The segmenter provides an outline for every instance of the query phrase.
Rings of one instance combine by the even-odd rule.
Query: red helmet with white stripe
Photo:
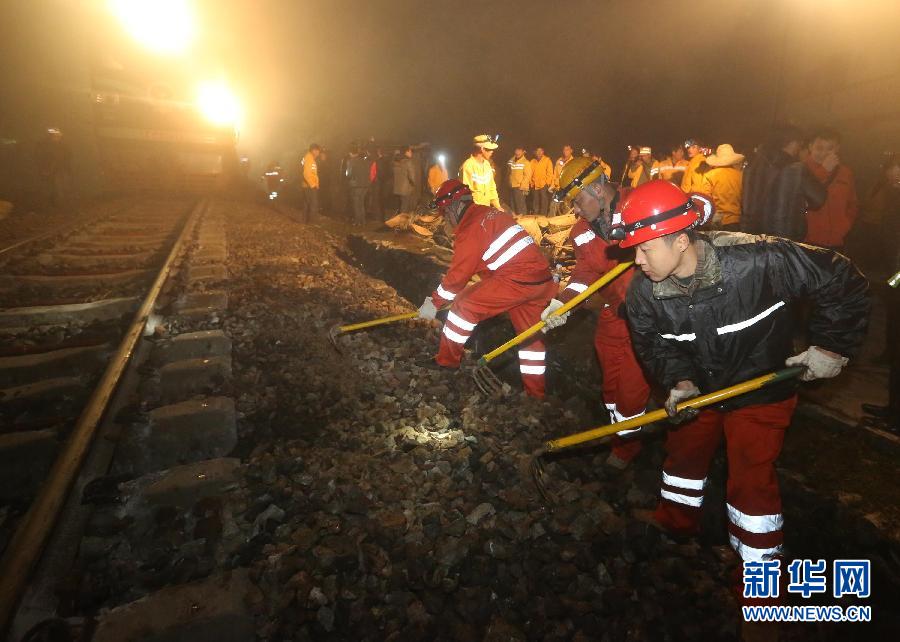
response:
[[[461,198],[466,195],[472,196],[470,188],[458,179],[449,179],[441,184],[437,190],[433,202],[434,206],[439,207],[445,206],[456,200]]]
[[[708,196],[694,193],[688,194],[668,181],[656,180],[644,184],[630,191],[623,201],[619,212],[614,217],[614,225],[611,232],[612,239],[620,241],[620,247],[626,248],[683,230],[690,229],[704,224],[713,216],[714,207]]]

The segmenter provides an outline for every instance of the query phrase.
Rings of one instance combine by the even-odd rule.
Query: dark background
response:
[[[246,116],[240,127],[239,152],[249,154],[257,170],[272,158],[290,166],[310,142],[317,141],[341,154],[350,140],[373,137],[388,143],[427,142],[449,154],[448,167],[457,168],[474,133],[502,133],[497,160],[505,161],[516,143],[545,146],[554,158],[564,142],[597,151],[618,168],[627,143],[650,144],[657,150],[692,136],[714,145],[731,141],[739,151],[749,152],[776,120],[833,124],[845,132],[844,156],[861,176],[873,173],[882,151],[900,146],[900,1],[770,0],[615,2],[572,0],[557,2],[377,0],[373,1],[201,0],[192,3],[198,24],[198,37],[191,54],[179,59],[156,58],[133,47],[101,0],[0,0],[0,138],[29,141],[51,124],[64,128],[85,168],[90,166],[89,70],[112,58],[132,72],[174,84],[187,100],[191,80],[210,74],[225,75],[241,98]]]

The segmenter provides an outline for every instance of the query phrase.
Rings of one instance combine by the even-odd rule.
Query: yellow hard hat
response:
[[[554,200],[558,202],[569,202],[574,199],[584,186],[601,179],[601,184],[607,180],[601,163],[588,157],[572,158],[563,168],[559,178],[559,188],[554,195]]]

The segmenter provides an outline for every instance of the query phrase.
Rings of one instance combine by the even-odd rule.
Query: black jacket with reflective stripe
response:
[[[656,284],[638,273],[631,283],[626,302],[634,350],[651,375],[668,390],[680,380],[693,380],[703,395],[785,367],[784,360],[793,354],[795,302],[807,299],[811,304],[808,331],[809,343],[853,358],[864,340],[870,309],[867,280],[848,258],[835,252],[779,238],[722,232],[698,235],[697,243],[704,243],[709,260],[704,262],[703,274],[698,273],[699,287],[689,296],[668,280]],[[725,401],[718,408],[729,409],[786,399],[796,391],[797,381],[788,381]]]

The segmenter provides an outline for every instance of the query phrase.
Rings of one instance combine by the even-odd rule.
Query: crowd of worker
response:
[[[593,345],[603,372],[603,399],[612,424],[633,420],[647,413],[653,384],[666,391],[664,407],[674,427],[669,428],[658,507],[636,517],[670,534],[697,535],[711,459],[724,438],[730,468],[726,494],[731,546],[745,563],[783,559],[783,516],[775,465],[797,402],[798,382],[835,377],[860,350],[870,318],[869,281],[841,251],[859,212],[852,171],[839,161],[840,135],[829,128],[816,131],[807,145],[799,129],[785,126],[747,158],[725,143],[712,150],[691,139],[657,159],[648,146],[631,146],[625,167],[614,184],[610,164],[585,150],[577,158],[569,145],[554,164],[539,147],[530,160],[519,146],[506,163],[512,213],[504,211],[497,188],[494,154],[499,147],[495,138],[479,134],[456,179],[448,179],[440,161],[428,168],[435,203],[454,235],[453,258],[445,276],[418,310],[421,318],[433,320],[446,311],[437,357],[418,363],[425,368],[458,370],[466,344],[481,321],[506,312],[518,333],[543,320],[547,331],[565,324],[572,302],[621,263],[633,261],[640,270],[627,270],[605,289]],[[512,214],[554,214],[569,205],[578,218],[569,235],[577,262],[561,291],[544,254]],[[526,393],[541,399],[545,393],[546,349],[541,332],[518,344],[521,377]],[[374,177],[354,148],[347,168],[357,222],[365,218],[365,193]],[[885,165],[882,189],[888,202],[896,270],[900,168],[894,156]],[[401,212],[412,206],[415,180],[409,149],[393,164],[393,181]],[[684,407],[686,401],[771,374],[765,385],[705,408]],[[640,450],[640,428],[617,433],[608,462],[622,469]],[[897,428],[897,368],[894,362],[890,405],[866,407],[872,421],[886,428]],[[795,349],[793,326],[802,308],[809,346]],[[891,313],[896,320],[897,296],[891,296]],[[304,161],[304,169],[315,161],[312,149]],[[889,347],[896,362],[896,336]]]
[[[387,176],[397,212],[414,210],[422,177],[427,177],[428,192],[453,235],[453,257],[445,276],[419,308],[420,318],[444,321],[436,357],[418,363],[421,368],[459,370],[468,341],[483,320],[506,313],[518,333],[543,320],[547,332],[565,324],[572,306],[604,276],[635,263],[604,288],[593,344],[602,372],[602,396],[612,424],[638,419],[648,411],[654,386],[664,391],[663,405],[670,420],[658,507],[635,516],[668,534],[697,535],[711,460],[723,439],[730,467],[726,493],[730,544],[745,562],[783,559],[783,516],[775,465],[796,405],[799,382],[836,377],[859,352],[868,326],[871,304],[868,279],[843,252],[860,212],[852,170],[840,161],[840,133],[824,127],[808,136],[791,126],[780,128],[748,156],[723,143],[712,149],[691,138],[657,158],[649,146],[632,145],[620,174],[599,155],[567,145],[554,163],[539,146],[529,159],[523,146],[514,147],[504,174],[510,212],[501,201],[494,156],[499,147],[496,137],[477,135],[456,179],[449,177],[441,157],[417,172],[412,147],[398,149]],[[562,289],[534,238],[515,220],[519,214],[553,215],[572,211],[578,218],[569,235],[576,262]],[[889,155],[873,196],[883,216],[881,229],[869,236],[870,248],[882,247],[882,265],[893,273],[900,269],[900,156]],[[363,223],[373,202],[384,208],[378,176],[389,167],[355,145],[342,165],[355,223]],[[888,356],[891,364],[889,405],[863,405],[871,426],[897,431],[900,426],[900,352],[894,327],[900,317],[900,291],[888,289]],[[517,345],[524,392],[539,399],[545,395],[546,349],[542,332]],[[615,434],[608,464],[623,469],[641,451],[640,428]],[[317,212],[319,146],[312,145],[302,162],[305,211]],[[761,386],[702,409],[684,406],[690,400],[772,374]],[[801,318],[805,325],[807,346],[795,348],[794,325]]]

